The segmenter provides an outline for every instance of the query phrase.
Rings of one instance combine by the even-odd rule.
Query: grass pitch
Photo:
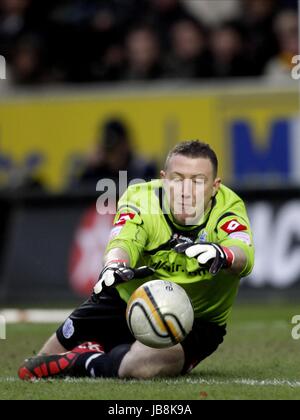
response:
[[[23,383],[17,379],[16,372],[23,359],[37,351],[58,325],[37,325],[27,324],[9,325],[7,329],[7,341],[0,341],[0,400],[11,399],[45,399],[49,400],[59,399],[142,400],[205,400],[226,399],[230,400],[251,399],[279,399],[300,400],[300,340],[293,340],[291,333],[293,327],[291,320],[294,315],[300,315],[300,305],[275,304],[255,305],[239,305],[235,306],[228,328],[228,333],[223,344],[216,353],[204,361],[190,375],[173,379],[164,379],[149,381],[132,381],[110,380],[75,380],[71,379],[44,381],[32,383]]]

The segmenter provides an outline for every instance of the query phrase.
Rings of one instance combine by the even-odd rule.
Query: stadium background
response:
[[[87,292],[101,270],[101,259],[112,221],[110,216],[97,216],[95,202],[100,193],[88,190],[83,185],[67,188],[70,165],[91,148],[97,125],[112,115],[122,115],[134,129],[134,134],[139,152],[161,163],[169,148],[182,138],[203,138],[214,147],[220,157],[220,171],[225,183],[233,186],[249,203],[249,210],[254,231],[257,250],[256,268],[249,283],[254,290],[246,288],[248,294],[257,290],[261,296],[261,289],[277,289],[279,295],[297,286],[300,278],[299,249],[297,243],[298,227],[296,221],[300,211],[299,194],[299,180],[297,120],[298,94],[293,87],[284,89],[246,86],[206,87],[204,91],[198,86],[173,89],[169,86],[162,95],[156,86],[147,94],[139,87],[123,93],[90,93],[59,93],[42,98],[38,93],[25,100],[16,98],[2,99],[0,107],[3,159],[12,159],[14,167],[34,160],[39,164],[31,170],[46,181],[44,192],[34,188],[7,188],[2,194],[2,221],[5,240],[2,244],[1,304],[41,302],[42,295],[45,301],[67,301],[74,291]],[[89,219],[91,225],[85,229],[89,235],[87,241],[81,242],[83,218]],[[271,257],[277,256],[271,268],[269,262]]]
[[[140,399],[196,400],[211,399],[299,399],[300,279],[300,158],[299,83],[300,73],[298,0],[0,0],[0,368],[0,399],[92,399],[123,400]],[[112,222],[112,215],[102,216],[95,211],[100,192],[96,190],[95,163],[99,179],[116,172],[116,165],[128,170],[128,174],[149,177],[159,170],[169,149],[180,140],[196,138],[209,142],[219,155],[221,176],[224,182],[238,192],[246,201],[254,233],[256,256],[255,268],[250,278],[243,280],[239,295],[228,324],[228,333],[223,346],[188,375],[169,380],[137,381],[105,380],[58,380],[26,384],[18,380],[16,373],[23,359],[39,351],[42,344],[90,291],[101,269],[101,261]],[[127,126],[132,148],[128,151],[120,137]]]
[[[134,1],[45,2],[42,7],[34,0],[1,1],[0,14],[0,52],[7,60],[7,80],[0,80],[0,183],[1,189],[0,300],[2,308],[17,306],[71,305],[81,301],[88,292],[101,269],[101,258],[108,236],[112,217],[96,215],[95,203],[100,193],[72,180],[82,169],[95,144],[99,127],[111,118],[121,118],[129,126],[135,152],[160,167],[169,148],[182,139],[198,138],[210,143],[219,156],[223,182],[233,187],[247,202],[254,233],[257,253],[255,270],[249,279],[243,281],[239,298],[254,299],[282,298],[299,301],[300,295],[300,258],[299,237],[300,192],[299,95],[298,82],[292,79],[292,58],[298,50],[297,0],[270,0],[180,1],[172,0]],[[149,56],[140,58],[145,67],[134,56],[140,54],[139,41]],[[210,73],[200,72],[211,62]],[[183,26],[188,21],[192,28]],[[12,15],[18,24],[12,24]]]
[[[180,140],[198,138],[211,144],[220,158],[220,174],[224,182],[235,189],[247,201],[256,244],[256,266],[250,278],[243,280],[239,298],[253,302],[274,299],[300,302],[300,230],[298,221],[300,213],[300,156],[299,81],[292,78],[292,58],[299,53],[298,37],[297,0],[174,0],[48,1],[24,0],[1,0],[0,5],[0,55],[6,59],[6,80],[0,79],[0,303],[2,308],[51,307],[68,307],[80,302],[89,292],[101,269],[101,262],[113,217],[96,214],[95,204],[100,192],[73,181],[83,168],[94,147],[99,127],[112,118],[120,118],[128,124],[135,152],[161,167],[168,150]]]

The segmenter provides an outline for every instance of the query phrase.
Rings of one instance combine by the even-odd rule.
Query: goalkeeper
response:
[[[215,152],[206,144],[196,140],[178,144],[169,154],[160,180],[129,187],[119,202],[118,209],[105,257],[104,268],[89,300],[76,309],[44,346],[37,357],[26,360],[19,370],[19,377],[24,380],[59,376],[136,378],[143,379],[161,376],[173,376],[188,373],[219,347],[226,333],[226,324],[242,277],[250,274],[254,261],[254,251],[251,231],[244,203],[234,192],[222,184],[218,174],[218,162]],[[181,285],[189,295],[195,309],[195,321],[192,331],[182,343],[167,349],[155,349],[147,347],[134,339],[129,330],[125,319],[126,303],[135,289],[145,282],[156,278],[172,281]]]

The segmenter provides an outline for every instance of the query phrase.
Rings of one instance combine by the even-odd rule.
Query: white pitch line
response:
[[[285,379],[269,379],[261,380],[246,378],[233,379],[229,380],[201,379],[197,379],[187,378],[180,380],[162,380],[163,383],[170,385],[182,384],[201,385],[211,385],[224,386],[233,385],[270,387],[287,386],[293,388],[300,388],[300,381],[291,380]],[[111,379],[103,379],[81,378],[67,378],[59,381],[63,383],[74,384],[78,384],[82,383],[87,384],[94,384],[98,382],[109,381]],[[19,378],[14,377],[0,378],[0,383],[13,383],[20,382]],[[157,383],[157,379],[153,381],[149,380],[140,381],[142,380],[130,380],[125,383],[140,384],[140,383],[147,384],[153,384]],[[34,384],[32,385],[38,384],[42,385],[44,383],[55,382],[57,381],[51,379],[47,382],[41,381],[35,381],[30,384]]]
[[[7,323],[8,324],[14,324],[23,322],[28,323],[60,323],[64,321],[68,317],[72,311],[71,309],[57,310],[45,310],[39,309],[27,310],[9,309],[5,310],[5,309],[0,311],[0,315],[3,316]]]
[[[3,316],[7,323],[7,324],[26,323],[61,323],[65,321],[67,317],[72,313],[72,309],[58,309],[60,310],[52,309],[48,310],[40,309],[18,310],[19,309],[2,309],[0,312],[0,316]],[[266,328],[272,327],[275,328],[284,328],[289,327],[289,323],[279,319],[268,322],[264,321],[248,321],[244,322],[238,321],[228,324],[228,328],[241,328],[245,329]]]
[[[300,381],[293,381],[285,379],[268,379],[264,380],[246,379],[241,378],[241,379],[226,380],[222,381],[214,380],[207,380],[203,379],[197,380],[187,380],[187,383],[193,384],[216,385],[233,385],[258,386],[287,386],[291,387],[296,388],[300,387]]]

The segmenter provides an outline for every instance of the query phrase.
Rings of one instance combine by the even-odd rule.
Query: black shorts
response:
[[[62,346],[67,350],[71,350],[80,344],[87,341],[97,342],[104,347],[105,352],[108,352],[115,347],[122,344],[132,344],[135,340],[128,327],[126,320],[126,304],[120,297],[116,289],[111,288],[103,292],[98,296],[93,296],[74,311],[64,323],[57,331],[57,337]],[[195,319],[194,325],[192,331],[181,344],[184,350],[185,356],[185,365],[182,373],[188,373],[203,360],[214,352],[223,341],[223,339],[226,334],[226,327],[218,325],[214,323]]]

